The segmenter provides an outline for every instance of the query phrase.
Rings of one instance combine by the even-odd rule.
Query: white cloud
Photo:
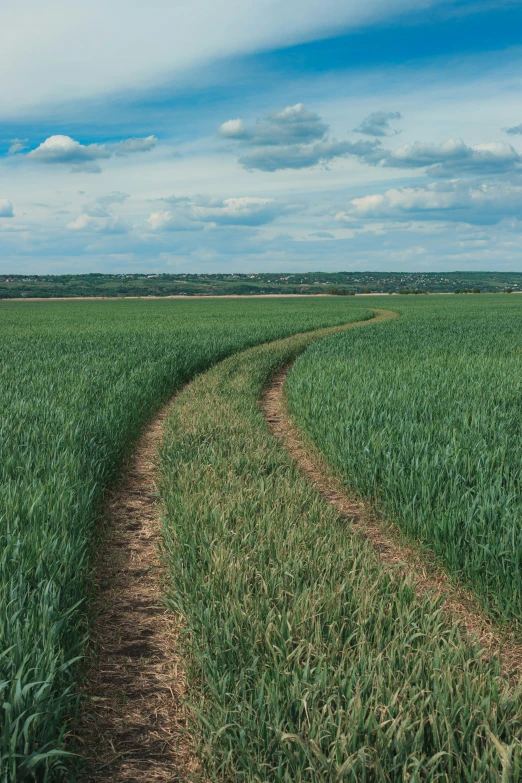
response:
[[[366,118],[356,131],[373,136],[373,140],[352,142],[332,140],[329,135],[330,129],[317,113],[308,110],[300,103],[270,115],[249,129],[241,119],[231,120],[221,126],[220,134],[235,141],[239,147],[245,147],[249,150],[238,157],[238,163],[248,170],[260,170],[270,172],[286,169],[301,169],[327,163],[338,157],[351,156],[368,165],[404,169],[415,169],[426,168],[431,176],[450,177],[460,174],[485,175],[522,171],[522,155],[511,145],[504,142],[496,142],[468,145],[460,138],[452,139],[440,144],[420,141],[398,147],[392,150],[383,148],[378,137],[393,134],[388,121],[401,117],[399,113],[375,112]]]
[[[263,121],[259,120],[252,128],[248,128],[246,124],[239,118],[230,120],[222,124],[219,129],[219,133],[226,138],[236,139],[255,146],[290,145],[314,142],[325,138],[328,131],[328,126],[317,113],[307,110],[302,103],[299,103],[269,115]]]
[[[75,220],[67,224],[67,228],[77,231],[86,229],[93,225],[97,225],[95,219],[88,215],[83,213]]]
[[[99,196],[89,203],[83,205],[82,211],[77,218],[69,222],[66,227],[71,231],[79,233],[114,234],[126,234],[130,232],[132,226],[120,216],[113,214],[112,205],[123,205],[129,196],[125,193],[118,190]],[[84,195],[82,190],[78,195]]]
[[[220,225],[235,225],[258,226],[272,221],[282,212],[282,207],[274,199],[241,197],[225,199],[221,204],[207,206],[195,204],[192,207],[192,213],[195,219]]]
[[[328,125],[324,123],[319,115],[306,109],[302,102],[267,116],[266,122],[260,122],[253,128],[252,144],[277,145],[284,145],[310,142],[324,139],[329,129]]]
[[[451,139],[441,144],[436,144],[417,141],[413,144],[400,147],[392,151],[387,151],[382,157],[383,165],[400,168],[417,168],[428,167],[428,173],[437,176],[449,176],[460,173],[481,174],[498,174],[511,171],[522,170],[522,156],[516,151],[512,145],[502,142],[494,142],[469,146],[461,139]]]
[[[14,216],[12,203],[6,199],[0,199],[0,218],[10,218]]]
[[[157,139],[153,136],[142,138],[134,138],[115,143],[84,145],[67,135],[53,135],[40,144],[37,148],[26,154],[29,160],[47,164],[72,164],[75,171],[85,171],[97,173],[102,171],[96,161],[109,158],[114,155],[119,156],[125,156],[137,152],[149,151],[157,145]]]
[[[153,232],[178,231],[195,231],[199,230],[198,225],[191,222],[181,215],[168,209],[164,211],[157,211],[150,214],[147,221]]]
[[[110,158],[110,152],[104,149],[103,145],[96,144],[84,145],[66,135],[53,135],[40,144],[37,148],[28,153],[27,157],[32,160],[44,163],[70,163],[79,164],[83,162],[89,162],[104,158]]]
[[[337,220],[343,223],[352,224],[354,220],[388,218],[396,221],[418,219],[441,220],[474,224],[495,224],[511,216],[517,217],[522,214],[522,186],[499,182],[487,182],[460,180],[453,180],[446,182],[437,182],[418,187],[391,188],[382,194],[374,194],[358,198],[352,199],[346,211],[338,213]]]
[[[230,120],[222,125],[219,130],[221,135],[234,140],[247,148],[254,147],[239,157],[238,163],[248,170],[257,170],[272,172],[284,169],[302,169],[329,162],[335,158],[347,155],[353,155],[368,162],[373,161],[379,142],[374,141],[340,142],[328,139],[329,127],[317,113],[307,110],[302,102],[271,114],[262,121],[258,121],[252,128],[248,128],[240,119]]]
[[[73,231],[80,232],[92,232],[104,234],[125,234],[129,232],[130,228],[128,224],[121,218],[112,216],[104,217],[96,217],[82,212],[77,219],[67,224],[67,228]]]
[[[362,121],[360,125],[355,130],[359,133],[376,137],[384,137],[394,135],[399,132],[393,130],[390,124],[391,121],[401,119],[401,112],[386,112],[378,111],[372,113]]]
[[[116,138],[145,135],[157,130],[165,140],[156,153],[141,156],[139,166],[123,164],[134,158],[90,161],[105,168],[104,175],[81,183],[87,193],[78,194],[79,183],[67,172],[71,165],[29,165],[25,157],[2,162],[3,189],[15,205],[16,220],[0,220],[0,258],[5,270],[19,268],[18,261],[7,263],[6,238],[18,249],[21,266],[32,255],[34,272],[48,268],[50,262],[65,271],[76,268],[110,270],[118,267],[126,272],[126,261],[113,261],[114,256],[134,258],[135,270],[161,263],[159,252],[168,248],[177,269],[191,270],[195,253],[213,255],[214,270],[229,269],[229,260],[236,253],[240,267],[246,261],[253,270],[274,263],[315,269],[319,251],[322,264],[333,258],[340,269],[362,257],[343,239],[360,235],[369,226],[382,234],[406,236],[420,221],[434,232],[443,227],[448,241],[437,245],[429,238],[395,240],[394,250],[399,258],[402,246],[425,244],[435,263],[443,263],[443,255],[452,251],[458,269],[459,248],[452,234],[467,225],[457,220],[489,221],[501,218],[498,206],[494,215],[452,202],[444,209],[442,191],[419,198],[437,199],[433,208],[406,209],[405,198],[390,216],[353,218],[359,225],[332,222],[332,215],[340,208],[354,216],[348,202],[356,196],[377,195],[383,199],[387,191],[430,181],[421,166],[375,166],[386,155],[385,148],[402,147],[418,139],[439,144],[449,138],[462,136],[468,146],[484,140],[505,138],[498,128],[516,122],[510,99],[514,85],[496,70],[484,88],[479,60],[473,65],[473,81],[463,88],[461,74],[450,80],[449,65],[439,72],[416,72],[415,84],[404,93],[404,80],[410,68],[369,71],[363,67],[352,76],[349,100],[346,94],[346,73],[314,76],[300,80],[299,93],[287,73],[269,83],[270,97],[263,86],[241,107],[233,82],[224,113],[222,100],[203,106],[187,97],[181,109],[171,133],[192,136],[181,148],[183,159],[172,161],[165,127],[172,122],[171,105],[162,104],[153,118],[163,118],[166,124],[155,126],[148,111],[133,115]],[[284,106],[300,101],[333,128],[329,138],[305,144],[258,144],[233,138],[264,124],[278,127],[266,119],[256,122],[256,117],[284,115]],[[285,215],[257,230],[223,226],[230,216],[223,207],[223,196],[273,197],[281,204],[295,202],[296,196],[311,206],[305,214]],[[404,127],[402,138],[382,139],[381,146],[353,150],[344,140],[373,140],[371,136],[347,135],[373,108],[400,108],[409,120],[392,127]],[[94,119],[116,128],[112,111],[98,113],[99,103],[83,127],[90,104],[54,127],[64,128],[86,146],[89,141],[113,141],[114,129],[101,136],[87,130]],[[113,210],[135,226],[130,234],[103,235],[100,223],[65,229],[82,214],[95,218],[108,218]],[[250,155],[264,146],[262,165],[280,169],[286,164],[311,164],[299,172],[291,169],[271,177],[260,169],[250,174],[234,163],[239,156]],[[182,232],[163,234],[145,222],[152,209],[171,211],[171,228]],[[387,263],[386,253],[368,230],[368,244],[357,246],[369,254],[368,264]],[[4,137],[31,136],[31,148],[51,134],[43,132],[34,144],[34,126],[14,125],[4,131]],[[218,141],[204,136],[224,118],[244,118]],[[153,196],[170,193],[175,184],[176,191],[191,196],[184,204],[149,202]],[[320,169],[317,165],[357,151],[356,159],[371,164],[364,166],[348,163]],[[109,190],[132,194],[127,203],[104,205],[101,200]],[[504,220],[487,227],[488,238],[501,233],[504,239],[514,239]],[[265,239],[285,233],[303,241],[300,245],[279,239],[269,246]],[[322,229],[335,235],[335,242],[323,236],[320,252],[316,243],[322,237],[306,237]],[[68,210],[43,213],[40,202]],[[42,127],[48,129],[52,114],[42,114]],[[194,195],[203,192],[219,198],[212,202]],[[514,134],[508,140],[522,150]],[[67,246],[70,258],[59,261]],[[256,251],[252,249],[255,233],[259,238]],[[223,76],[223,95],[230,74]],[[25,233],[14,234],[24,223]],[[239,152],[231,161],[234,144]],[[199,219],[195,216],[194,205],[199,207]],[[220,228],[205,231],[213,223]],[[119,118],[120,103],[114,103]]]
[[[222,200],[205,198],[200,196],[193,199],[173,197],[164,200],[173,205],[176,209],[152,212],[147,221],[153,231],[182,231],[203,229],[205,225],[224,226],[241,226],[256,227],[270,223],[292,208],[273,199],[253,197],[235,197]]]
[[[268,172],[273,172],[284,169],[297,169],[308,168],[320,164],[326,164],[336,158],[347,156],[353,156],[366,162],[370,162],[375,154],[376,142],[360,141],[354,143],[349,141],[338,142],[334,141],[326,141],[310,145],[296,145],[276,147],[261,147],[253,150],[241,156],[237,161],[245,168],[251,170],[257,169]]]
[[[249,137],[249,132],[247,127],[241,118],[235,118],[222,123],[218,130],[219,134],[225,138],[236,139],[245,139]]]

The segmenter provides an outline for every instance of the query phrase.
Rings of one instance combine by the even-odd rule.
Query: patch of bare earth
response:
[[[198,769],[187,727],[187,715],[182,703],[185,685],[183,669],[179,654],[179,620],[162,602],[164,572],[159,546],[160,511],[155,490],[155,459],[167,412],[165,408],[144,431],[128,466],[109,499],[106,539],[100,548],[96,571],[95,624],[93,634],[93,662],[84,691],[87,699],[78,733],[87,762],[87,780],[91,783],[162,783],[168,781],[188,781],[196,778]]]
[[[443,610],[449,622],[459,624],[468,637],[474,637],[487,657],[497,657],[500,661],[503,673],[519,681],[522,674],[522,646],[515,637],[495,625],[478,602],[469,592],[455,584],[438,565],[434,556],[405,542],[397,529],[386,524],[370,506],[352,497],[340,481],[331,472],[322,456],[305,435],[295,427],[288,413],[284,391],[285,380],[290,367],[286,367],[273,378],[263,395],[262,408],[266,420],[273,434],[279,439],[305,475],[310,479],[317,489],[351,524],[352,530],[362,532],[377,553],[384,568],[401,568],[411,579],[419,595],[430,592],[441,597]]]

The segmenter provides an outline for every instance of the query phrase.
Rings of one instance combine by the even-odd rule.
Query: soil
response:
[[[509,630],[500,628],[494,623],[474,596],[453,581],[438,564],[434,555],[406,540],[397,528],[383,520],[374,508],[351,495],[338,478],[332,474],[324,458],[310,441],[307,435],[301,432],[292,421],[287,409],[284,386],[290,365],[274,377],[264,393],[261,406],[267,422],[272,432],[282,443],[302,471],[312,482],[323,497],[336,507],[342,516],[350,522],[353,530],[362,532],[373,547],[384,568],[395,568],[399,565],[410,578],[419,596],[430,592],[441,597],[443,610],[449,622],[459,624],[468,638],[473,638],[482,648],[484,657],[499,659],[503,673],[518,682],[522,677],[522,646],[517,639]]]
[[[100,556],[96,568],[95,623],[92,636],[92,663],[84,690],[87,700],[78,734],[87,760],[87,782],[95,783],[155,783],[197,779],[198,768],[187,726],[187,712],[183,705],[185,678],[179,654],[180,620],[165,605],[162,598],[165,575],[159,547],[160,510],[155,489],[155,459],[168,410],[167,406],[145,429],[118,485],[110,496],[107,508],[106,539],[99,548]]]

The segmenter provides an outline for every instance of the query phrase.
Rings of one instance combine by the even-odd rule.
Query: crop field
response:
[[[121,475],[145,423],[180,389],[165,422],[157,469],[162,515],[165,601],[184,626],[179,642],[189,705],[189,728],[204,781],[259,783],[320,783],[324,781],[514,783],[522,778],[522,695],[520,676],[510,677],[449,619],[438,596],[419,592],[403,568],[385,569],[371,546],[300,471],[283,445],[270,432],[259,404],[262,392],[277,371],[293,362],[285,388],[290,414],[349,490],[371,501],[389,521],[434,553],[448,573],[477,594],[499,631],[508,623],[519,639],[522,625],[521,416],[522,299],[506,295],[452,296],[247,300],[0,303],[0,722],[0,783],[82,781],[82,735],[75,716],[86,707],[82,690],[91,619],[89,608],[107,491]],[[373,316],[383,306],[401,316],[384,322],[392,313]]]
[[[86,605],[99,504],[104,488],[115,477],[140,428],[180,385],[222,358],[241,349],[296,332],[342,323],[365,315],[351,302],[327,299],[310,302],[295,300],[255,302],[149,302],[5,303],[0,310],[1,365],[0,370],[0,686],[2,697],[0,736],[0,779],[5,783],[22,780],[59,780],[70,759],[62,755],[70,718],[77,704],[81,662],[87,636]]]
[[[481,660],[479,650],[464,640],[458,628],[447,622],[436,597],[416,596],[410,581],[398,570],[385,572],[361,535],[351,536],[348,524],[316,491],[269,432],[258,404],[262,389],[277,369],[295,358],[312,340],[301,335],[231,357],[182,391],[168,421],[162,456],[162,492],[166,506],[164,539],[172,580],[170,603],[184,618],[192,695],[207,780],[284,783],[437,781],[478,783],[519,780],[522,773],[522,693],[499,674],[496,663]],[[391,332],[400,322],[370,323],[326,339],[333,346],[350,342],[362,333],[369,342],[378,331]],[[309,349],[309,356],[321,355],[322,339]]]
[[[439,556],[449,571],[467,582],[481,596],[489,610],[501,618],[520,624],[522,620],[522,373],[522,308],[517,299],[489,296],[457,301],[441,297],[420,303],[402,300],[397,309],[402,315],[400,320],[367,330],[355,330],[323,342],[299,358],[288,377],[288,395],[291,411],[350,487],[359,494],[375,501],[380,509],[403,530],[425,543]]]

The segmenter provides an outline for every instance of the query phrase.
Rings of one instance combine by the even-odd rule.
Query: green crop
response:
[[[291,413],[323,452],[331,466],[355,492],[371,500],[404,531],[428,545],[441,559],[446,568],[473,588],[494,615],[521,623],[522,611],[522,297],[483,297],[470,299],[439,297],[413,301],[395,298],[390,302],[403,316],[398,320],[330,338],[301,355],[289,375],[287,389]]]
[[[194,715],[207,780],[258,783],[402,782],[489,783],[520,781],[522,773],[522,694],[499,675],[496,663],[483,661],[478,650],[464,642],[457,627],[448,626],[436,600],[429,596],[419,598],[400,570],[385,572],[367,544],[300,473],[279,443],[270,435],[258,404],[263,387],[278,368],[291,361],[318,336],[302,335],[232,356],[189,385],[179,397],[169,417],[161,457],[165,557],[171,574],[170,606],[182,615]],[[372,340],[379,330],[389,335],[398,322],[374,325],[369,323],[326,341],[332,346]],[[321,356],[324,342],[317,342],[308,355]]]
[[[6,303],[0,305],[0,740],[0,780],[4,783],[27,780],[49,781],[61,779],[72,761],[63,755],[71,715],[78,701],[79,657],[83,654],[88,630],[86,614],[95,525],[104,488],[115,477],[140,428],[181,384],[222,358],[245,347],[307,329],[341,323],[354,317],[352,304],[335,300],[299,300],[261,301]]]

